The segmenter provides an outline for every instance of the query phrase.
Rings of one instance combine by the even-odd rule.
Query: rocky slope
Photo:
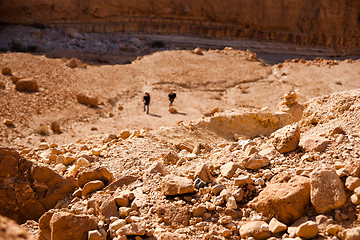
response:
[[[328,47],[350,53],[359,53],[359,15],[360,3],[355,0],[342,2],[321,0],[317,1],[306,0],[296,1],[285,0],[281,1],[262,0],[258,1],[245,1],[227,0],[220,2],[215,0],[199,1],[130,1],[102,1],[98,0],[86,1],[47,1],[33,0],[31,1],[3,1],[0,7],[0,22],[8,24],[39,24],[57,27],[74,27],[86,32],[132,32],[189,35],[194,35],[211,38],[231,38],[235,39],[246,38],[268,41],[291,43],[306,46],[317,46]]]
[[[75,143],[60,146],[44,142],[36,148],[25,149],[19,154],[13,151],[1,149],[2,184],[13,182],[25,182],[36,191],[50,189],[35,178],[33,183],[19,175],[13,176],[8,162],[31,162],[33,171],[41,166],[51,175],[55,170],[65,182],[66,177],[76,179],[77,189],[57,203],[55,207],[34,221],[28,221],[24,226],[41,240],[58,239],[220,239],[331,239],[351,240],[360,238],[359,216],[360,178],[359,98],[360,90],[352,90],[308,100],[302,119],[296,123],[295,118],[299,112],[290,110],[299,109],[294,91],[286,94],[283,102],[277,115],[287,116],[288,124],[276,130],[270,122],[275,120],[270,111],[265,109],[249,114],[253,109],[242,109],[220,113],[197,121],[183,122],[175,126],[151,130],[142,129],[121,132],[79,140]],[[247,132],[269,127],[271,134],[260,133],[255,137],[246,137]],[[237,140],[227,140],[215,133],[222,129],[227,132],[232,132]],[[13,211],[29,212],[24,204]],[[240,123],[244,126],[240,134],[238,127]],[[32,199],[40,199],[36,194]]]

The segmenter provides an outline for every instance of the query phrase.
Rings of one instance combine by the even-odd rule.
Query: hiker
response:
[[[170,102],[169,107],[171,107],[173,103],[175,98],[176,98],[176,93],[175,93],[172,91],[171,91],[168,96]]]
[[[145,95],[143,96],[144,108],[144,112],[146,111],[147,114],[149,114],[150,96],[148,92],[145,92]]]

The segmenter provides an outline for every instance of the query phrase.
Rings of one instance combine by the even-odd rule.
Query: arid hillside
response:
[[[54,0],[48,1],[35,0],[27,1],[14,0],[16,1],[2,1],[0,7],[0,22],[7,24],[43,25],[63,28],[68,27],[73,27],[85,32],[115,32],[190,35],[210,38],[243,39],[251,39],[275,42],[291,43],[306,46],[320,46],[339,50],[339,53],[359,53],[359,16],[360,4],[358,0],[338,1],[317,0],[319,1],[305,0],[294,1],[290,0],[277,1],[267,0],[247,0],[243,1],[231,0],[218,1],[214,0],[188,1],[143,1],[139,0],[127,1],[96,0],[86,1],[77,0],[73,1],[68,0],[59,2]]]

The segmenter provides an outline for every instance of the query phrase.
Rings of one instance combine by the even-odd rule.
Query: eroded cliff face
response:
[[[134,0],[130,1],[124,0],[66,0],[62,1],[52,0],[33,0],[29,1],[21,0],[8,1],[2,0],[0,6],[0,21],[7,24],[43,24],[58,27],[75,27],[82,31],[99,32],[133,32],[195,35],[205,37],[239,39],[244,38],[291,43],[307,46],[325,46],[348,51],[359,51],[360,25],[360,0],[346,0],[342,1],[330,0],[241,0],[225,0],[221,1],[215,0]]]

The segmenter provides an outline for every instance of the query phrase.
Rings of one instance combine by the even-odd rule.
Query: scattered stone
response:
[[[206,186],[206,183],[202,180],[199,178],[198,178],[194,181],[194,185],[197,189],[202,188]]]
[[[54,121],[52,123],[51,121],[50,128],[54,133],[59,134],[62,132],[61,129],[60,124],[58,122]]]
[[[284,96],[284,101],[283,101],[279,104],[278,109],[281,113],[282,112],[288,113],[294,116],[295,120],[296,121],[300,121],[302,117],[304,109],[304,106],[298,103],[297,100],[297,95],[295,91],[289,91],[291,92],[287,92]]]
[[[307,221],[299,226],[296,231],[296,235],[303,238],[308,239],[313,239],[318,233],[318,226],[315,222],[311,221]]]
[[[155,162],[149,167],[148,172],[152,174],[155,174],[160,173],[162,175],[167,175],[167,171],[161,162],[155,161],[157,162]]]
[[[195,177],[198,178],[199,178],[206,183],[208,183],[212,181],[213,179],[213,177],[210,172],[207,164],[203,164],[198,167],[195,173]]]
[[[89,194],[101,189],[105,186],[103,182],[99,180],[94,180],[96,181],[91,181],[85,184],[82,191],[82,195],[85,197]]]
[[[169,112],[172,114],[176,114],[178,112],[176,108],[172,106],[170,107],[169,108]]]
[[[130,138],[131,132],[127,130],[123,130],[119,135],[119,138],[123,139],[127,139],[129,136]]]
[[[88,168],[82,171],[78,174],[78,183],[80,187],[82,187],[88,182],[95,180],[100,180],[106,185],[113,181],[114,178],[112,173],[104,167],[95,167]]]
[[[241,226],[239,231],[242,238],[250,239],[250,237],[252,237],[256,240],[261,240],[269,238],[271,235],[271,233],[268,228],[262,226],[268,226],[266,222],[262,221],[254,221],[245,224]]]
[[[293,151],[297,149],[300,139],[300,130],[297,124],[292,124],[294,125],[288,125],[276,131],[270,136],[272,140],[272,143],[277,150],[281,153],[285,153]]]
[[[11,68],[7,67],[4,67],[2,70],[2,74],[5,75],[11,76],[12,75],[12,71]]]
[[[101,233],[97,230],[92,230],[88,232],[88,239],[86,240],[104,240]]]
[[[269,223],[269,230],[274,234],[276,234],[284,232],[287,230],[287,225],[286,225],[283,223],[282,223],[275,218],[274,219],[273,217]]]
[[[356,188],[360,186],[360,178],[356,177],[355,177],[350,176],[346,178],[345,186],[351,191],[352,191]]]
[[[71,68],[75,68],[79,67],[81,68],[85,68],[85,66],[82,62],[82,61],[76,58],[73,58],[65,65]]]
[[[14,126],[14,124],[12,120],[6,119],[2,122],[7,126],[10,127]]]
[[[242,159],[241,163],[244,167],[248,169],[255,170],[269,165],[270,163],[270,162],[268,158],[257,153],[255,153],[250,156],[246,158]]]
[[[221,175],[227,178],[229,178],[233,177],[234,174],[237,168],[239,168],[239,165],[233,162],[229,162],[225,164],[220,167]]]
[[[37,82],[35,79],[25,78],[17,81],[15,88],[17,91],[24,92],[37,92],[39,89]]]
[[[331,141],[326,138],[322,137],[310,136],[305,139],[301,139],[300,146],[307,152],[315,151],[318,152],[324,152],[330,142]]]
[[[203,55],[203,52],[201,48],[198,47],[194,49],[193,52],[195,54],[199,55]]]
[[[195,188],[192,180],[185,177],[181,177],[173,175],[168,175],[163,178],[161,185],[162,190],[163,194],[167,196],[172,195],[176,195],[180,194],[191,193],[193,192]]]
[[[343,184],[341,180],[333,169],[316,169],[310,174],[311,196],[311,201],[317,213],[325,213],[331,210],[338,209],[342,207],[346,203],[347,199]]]
[[[99,101],[98,98],[93,96],[87,95],[81,93],[76,95],[76,100],[77,98],[78,103],[91,106],[93,107],[97,107],[99,105]]]
[[[144,224],[140,223],[130,223],[120,228],[116,231],[116,235],[133,235],[141,236],[145,235],[145,228]]]

